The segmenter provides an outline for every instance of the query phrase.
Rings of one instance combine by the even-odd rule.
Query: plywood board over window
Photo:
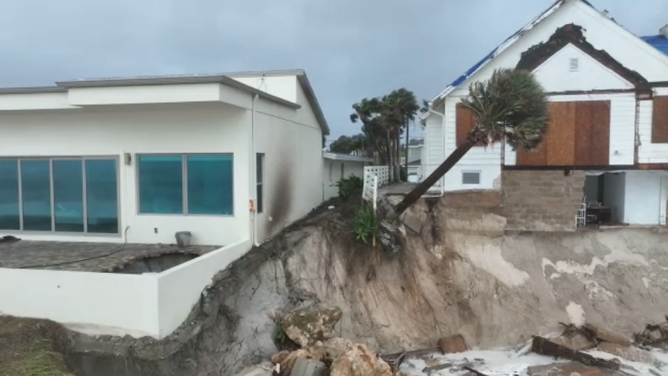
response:
[[[549,104],[549,123],[542,143],[534,151],[517,150],[517,164],[527,166],[604,166],[609,164],[610,118],[610,101],[582,101],[580,102],[553,102]]]
[[[458,104],[456,108],[456,146],[458,147],[463,144],[470,133],[475,127],[476,122],[475,117],[472,111],[468,108],[461,104]],[[485,143],[479,142],[474,146],[485,146]]]
[[[653,106],[653,118],[651,140],[652,143],[668,143],[668,96],[655,96]]]
[[[575,120],[575,166],[603,166],[609,164],[610,124],[610,101],[586,101],[584,102],[577,102]]]

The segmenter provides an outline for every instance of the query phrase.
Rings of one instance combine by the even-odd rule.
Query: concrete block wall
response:
[[[575,217],[583,197],[585,175],[583,171],[574,171],[569,175],[565,175],[563,171],[507,171],[502,172],[502,212],[507,219],[506,230],[539,231],[572,231],[576,230]]]

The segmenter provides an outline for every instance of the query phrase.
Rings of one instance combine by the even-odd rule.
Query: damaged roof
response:
[[[566,46],[570,44],[575,46],[585,53],[635,86],[646,84],[647,80],[637,72],[627,68],[620,63],[604,50],[599,50],[589,43],[584,35],[582,27],[571,23],[558,28],[548,41],[540,43],[531,47],[526,51],[522,53],[521,58],[516,68],[530,71],[534,70]]]
[[[558,0],[545,11],[522,28],[508,38],[478,62],[456,79],[441,92],[437,97],[432,100],[432,106],[444,100],[447,95],[464,83],[467,79],[473,75],[497,56],[513,44],[542,21],[552,14],[568,1],[579,1],[596,10],[592,3],[586,0]],[[658,36],[652,36],[642,37],[643,40],[668,56],[668,39],[660,35]],[[613,18],[611,21],[616,22]]]
[[[543,20],[549,16],[561,7],[565,3],[570,0],[557,0],[553,5],[515,33],[509,37],[482,59],[455,80],[438,95],[433,101],[434,103],[442,101],[448,94],[463,83],[491,60],[494,58],[531,30]],[[578,0],[593,8],[596,9],[588,0]]]

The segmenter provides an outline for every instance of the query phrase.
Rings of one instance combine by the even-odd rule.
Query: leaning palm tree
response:
[[[474,145],[482,143],[486,146],[498,142],[505,142],[515,150],[521,149],[528,150],[534,149],[541,143],[547,127],[548,119],[547,99],[544,90],[532,73],[524,70],[500,69],[495,71],[489,81],[472,83],[468,97],[462,100],[462,105],[472,111],[475,121],[475,126],[466,138],[437,169],[408,194],[394,209],[394,215],[398,216],[411,206],[454,166]]]

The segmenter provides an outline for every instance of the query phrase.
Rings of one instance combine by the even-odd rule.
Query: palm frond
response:
[[[474,130],[477,140],[489,144],[505,140],[514,149],[532,149],[538,146],[542,140],[548,123],[547,99],[544,90],[532,73],[524,70],[500,69],[495,71],[490,79],[484,82],[476,82],[471,85],[469,91],[469,96],[462,100],[462,104],[473,112],[476,122],[476,126]]]

